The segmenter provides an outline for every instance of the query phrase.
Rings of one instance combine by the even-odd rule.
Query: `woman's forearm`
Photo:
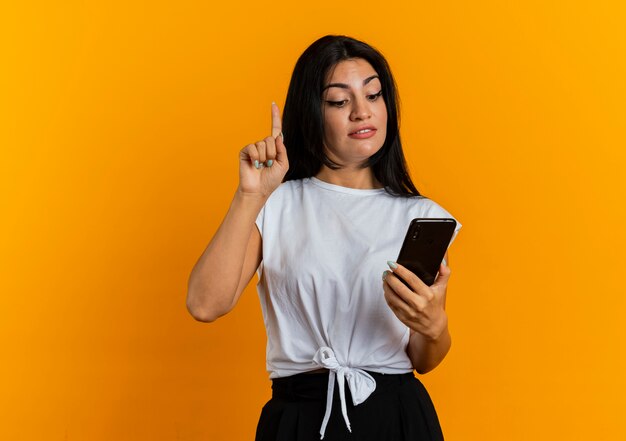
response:
[[[193,316],[202,321],[212,321],[228,312],[232,306],[240,280],[248,244],[256,218],[267,198],[246,194],[237,191],[226,215],[220,226],[191,272],[188,283],[187,308]]]
[[[424,374],[432,370],[441,363],[447,354],[451,346],[451,337],[446,323],[444,331],[440,335],[435,338],[426,337],[422,334],[410,330],[410,337],[407,349],[407,353],[415,370],[420,374]]]

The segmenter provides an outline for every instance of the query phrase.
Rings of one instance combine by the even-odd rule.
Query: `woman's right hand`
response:
[[[240,179],[238,191],[247,195],[256,195],[267,198],[281,183],[289,167],[287,153],[283,141],[282,124],[278,107],[276,103],[272,103],[272,135],[247,146],[240,151],[240,167],[239,171]]]

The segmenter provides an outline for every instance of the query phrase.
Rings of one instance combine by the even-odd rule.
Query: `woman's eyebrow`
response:
[[[333,87],[337,87],[346,89],[350,88],[348,87],[350,86],[344,83],[332,83],[327,85],[321,90],[323,91],[328,88]],[[375,78],[379,78],[378,75],[373,75],[363,80],[363,85],[365,85]]]

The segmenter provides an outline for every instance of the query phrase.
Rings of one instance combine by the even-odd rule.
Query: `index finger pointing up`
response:
[[[272,102],[272,137],[276,138],[281,133],[282,129],[282,124],[279,110],[278,105],[274,102]]]

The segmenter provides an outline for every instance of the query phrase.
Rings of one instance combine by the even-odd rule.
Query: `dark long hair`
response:
[[[329,70],[341,61],[358,58],[366,60],[377,73],[382,85],[382,92],[387,111],[387,122],[386,139],[381,149],[369,158],[364,167],[371,167],[376,179],[382,183],[388,193],[398,196],[421,196],[411,180],[403,153],[399,131],[400,116],[397,89],[389,66],[382,54],[368,44],[347,36],[327,35],[313,42],[300,56],[294,68],[290,82],[282,117],[282,124],[285,144],[288,150],[289,169],[283,181],[306,178],[316,175],[324,164],[332,169],[339,169],[339,165],[330,160],[324,151],[323,144],[324,129],[322,111],[322,96],[324,81]]]

